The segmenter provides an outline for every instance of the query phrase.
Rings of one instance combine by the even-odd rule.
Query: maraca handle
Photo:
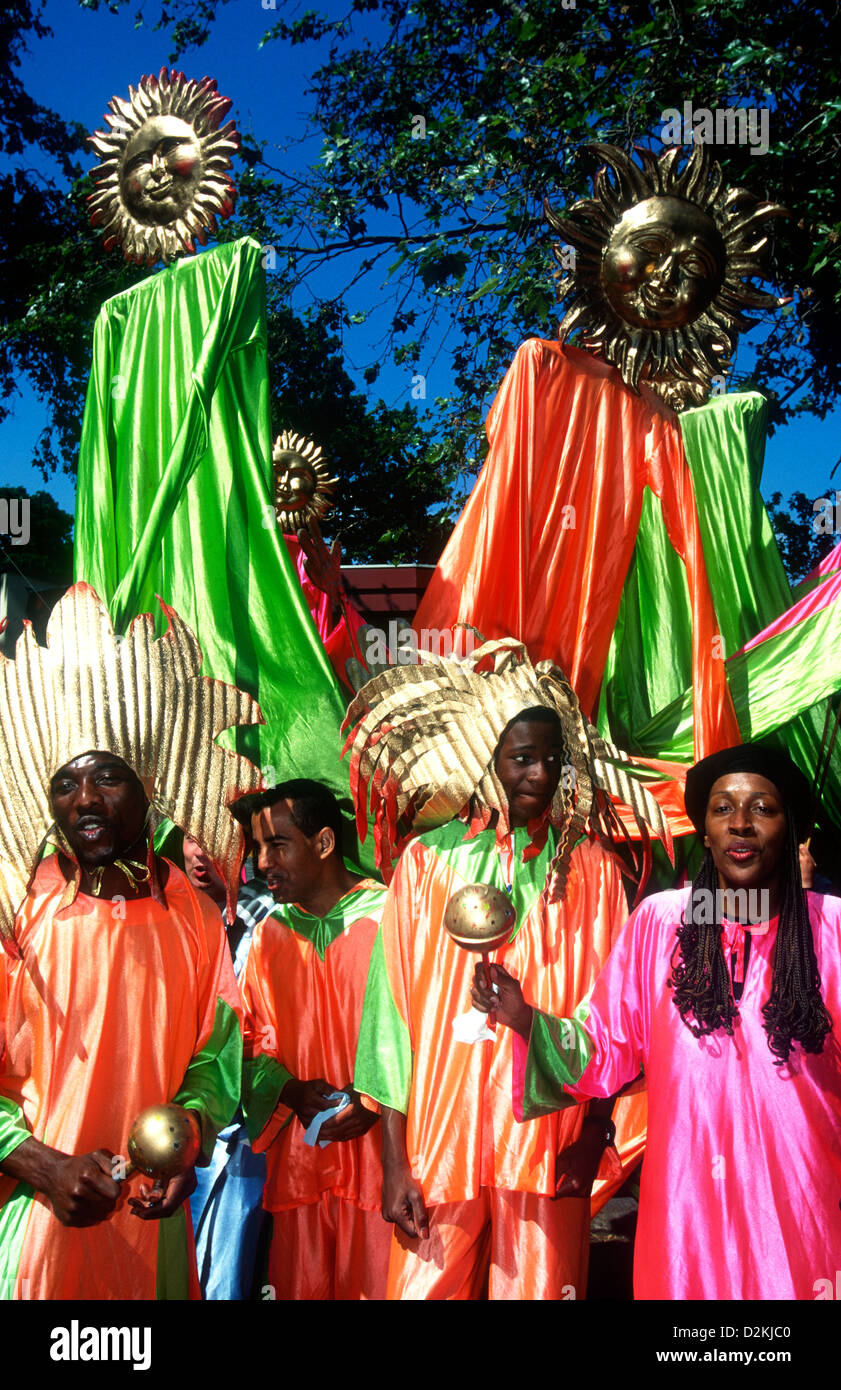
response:
[[[492,990],[493,986],[492,980],[490,975],[489,960],[489,954],[486,952],[482,952],[482,960],[485,978],[488,988]]]

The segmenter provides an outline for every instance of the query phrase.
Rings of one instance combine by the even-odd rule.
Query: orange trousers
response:
[[[273,1231],[269,1259],[268,1279],[277,1300],[384,1300],[392,1229],[379,1213],[362,1210],[352,1202],[328,1193],[315,1203],[273,1213]]]
[[[482,1187],[478,1199],[429,1207],[430,1233],[426,1241],[411,1240],[395,1228],[389,1264],[387,1299],[392,1300],[561,1300],[585,1297],[589,1254],[589,1198],[552,1199],[534,1194]]]

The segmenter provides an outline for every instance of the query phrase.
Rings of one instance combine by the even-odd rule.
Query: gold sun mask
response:
[[[275,480],[275,506],[278,525],[283,533],[294,535],[301,529],[308,529],[310,521],[323,519],[333,506],[332,490],[339,479],[331,478],[320,447],[305,437],[285,432],[276,439],[272,455]]]
[[[566,240],[567,248],[555,247],[555,256],[564,268],[558,298],[571,300],[558,332],[561,343],[579,329],[583,344],[617,366],[625,383],[636,392],[644,382],[676,411],[705,402],[713,378],[728,371],[738,334],[752,325],[742,309],[777,307],[777,297],[752,287],[750,277],[761,274],[761,256],[770,240],[759,229],[767,219],[787,214],[778,204],[761,202],[744,189],[726,187],[721,169],[705,145],[697,145],[681,170],[679,147],[657,157],[648,150],[638,150],[640,165],[615,146],[591,146],[615,174],[612,181],[605,168],[596,173],[593,198],[578,200],[564,217],[545,207],[549,224]],[[568,246],[574,248],[574,267],[569,266]]]
[[[232,213],[237,193],[227,171],[240,139],[232,121],[219,125],[232,106],[230,100],[219,95],[212,79],[187,80],[183,73],[162,68],[158,76],[142,76],[138,88],[129,87],[129,100],[113,97],[105,117],[111,132],[96,131],[89,139],[102,161],[91,173],[99,188],[89,197],[91,225],[102,229],[105,250],[120,246],[127,260],[152,265],[161,258],[167,265],[179,255],[195,252],[195,241],[205,245],[208,232],[216,231],[216,216],[227,217]]]

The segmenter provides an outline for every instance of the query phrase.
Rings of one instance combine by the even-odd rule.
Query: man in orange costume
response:
[[[138,1111],[169,1100],[188,1108],[205,1155],[236,1106],[241,1052],[238,994],[219,912],[175,866],[153,855],[148,827],[151,798],[160,793],[175,809],[174,778],[185,780],[177,752],[189,758],[196,748],[193,726],[225,687],[196,676],[191,699],[189,661],[202,659],[191,633],[170,613],[172,629],[154,643],[142,617],[118,644],[94,592],[82,584],[63,599],[47,627],[51,650],[37,650],[27,633],[20,640],[16,661],[3,665],[4,693],[21,679],[34,691],[28,729],[30,766],[47,766],[65,734],[44,733],[50,707],[70,742],[81,739],[81,748],[48,777],[46,794],[31,781],[26,792],[33,821],[52,816],[55,853],[40,861],[12,929],[9,914],[1,923],[6,951],[0,960],[0,1298],[105,1299],[200,1298],[192,1233],[185,1201],[196,1181],[192,1170],[154,1186],[138,1172],[123,1181],[128,1134]],[[198,806],[185,822],[210,851],[220,848],[212,827],[226,821]],[[246,761],[214,747],[209,756],[224,793],[230,769],[242,787]],[[1,740],[21,739],[17,700],[1,700]],[[69,672],[68,686],[89,694],[91,708],[69,708],[60,679]],[[7,867],[13,794],[7,784],[3,809]],[[113,749],[132,746],[144,780]],[[142,681],[161,646],[169,648],[153,681]],[[167,718],[179,719],[184,742],[168,738]],[[119,699],[121,672],[137,703]],[[181,684],[181,711],[174,714],[175,679]]]
[[[489,644],[473,653],[473,671],[451,661],[418,668],[418,698],[405,706],[407,674],[387,672],[364,689],[349,710],[348,722],[357,728],[350,776],[362,808],[369,775],[381,847],[389,826],[410,830],[457,807],[463,814],[412,839],[396,867],[372,959],[353,1084],[383,1112],[383,1216],[396,1224],[389,1269],[388,1298],[402,1299],[495,1299],[567,1299],[585,1296],[589,1237],[589,1189],[613,1136],[610,1106],[577,1111],[566,1121],[522,1127],[515,1123],[510,1105],[511,1045],[503,1034],[471,1043],[456,1040],[452,1024],[469,1001],[474,959],[444,932],[443,921],[450,895],[468,883],[488,883],[510,894],[517,914],[514,931],[496,958],[519,963],[536,998],[567,998],[572,1009],[586,996],[628,912],[619,872],[605,847],[579,833],[597,821],[593,790],[602,785],[589,733],[567,681],[548,662],[534,669],[521,649],[513,667]]]
[[[249,816],[261,867],[276,905],[256,927],[244,977],[243,993],[248,1019],[244,1091],[249,1132],[255,1152],[266,1152],[267,1174],[263,1205],[274,1215],[268,1279],[272,1297],[286,1300],[383,1299],[390,1241],[379,1215],[381,1178],[375,1114],[365,1108],[351,1083],[368,964],[386,893],[380,884],[349,872],[341,856],[341,811],[330,790],[315,782],[299,778],[244,800],[236,812]],[[309,1128],[338,1104],[342,1092],[344,1109],[320,1123],[316,1138]]]

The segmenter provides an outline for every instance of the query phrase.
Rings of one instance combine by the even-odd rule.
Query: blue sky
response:
[[[318,156],[316,141],[300,144],[308,100],[306,94],[308,76],[320,56],[319,46],[307,45],[292,49],[276,41],[259,49],[259,40],[275,16],[267,0],[233,0],[221,5],[207,45],[186,55],[179,63],[190,77],[209,73],[233,103],[233,115],[241,132],[271,143],[273,164],[300,165]],[[43,17],[55,32],[51,39],[33,40],[20,75],[32,96],[92,130],[102,127],[107,103],[114,94],[123,94],[143,73],[157,71],[166,61],[169,43],[165,35],[135,28],[133,4],[118,12],[82,10],[75,0],[48,0]],[[781,430],[768,443],[762,493],[804,491],[811,499],[827,493],[830,472],[841,456],[841,405],[823,423],[809,416]],[[32,491],[45,486],[67,510],[73,510],[74,484],[65,474],[46,483],[30,462],[36,439],[46,421],[45,411],[24,382],[20,396],[13,401],[14,415],[0,426],[0,482],[21,484]],[[411,371],[386,369],[372,392],[397,406],[411,399]],[[383,275],[373,284],[360,285],[353,308],[369,308]],[[428,396],[446,394],[448,384],[440,358]],[[346,276],[338,268],[326,272],[320,289],[338,289]],[[736,357],[737,366],[747,367],[752,354],[747,340]],[[344,6],[328,0],[318,7],[343,14]],[[355,376],[353,344],[348,369]],[[833,482],[841,487],[841,468]]]

